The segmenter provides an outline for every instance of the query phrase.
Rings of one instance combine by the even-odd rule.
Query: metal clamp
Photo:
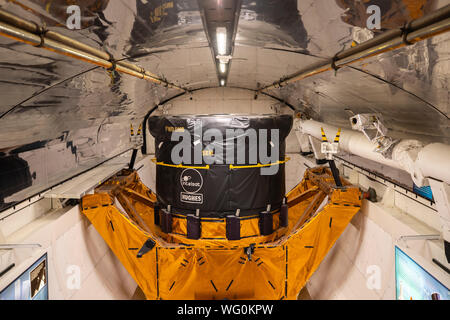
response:
[[[106,69],[108,71],[112,72],[116,71],[116,67],[117,67],[116,61],[112,55],[110,54],[109,53],[109,57],[108,61],[113,65],[111,67]]]
[[[40,42],[38,45],[34,45],[32,46],[40,48],[43,47],[45,44],[45,35],[48,31],[45,26],[39,26],[37,23],[33,22],[35,24],[37,32],[36,33],[40,38]]]
[[[137,258],[141,258],[142,256],[150,251],[155,247],[156,243],[153,239],[149,238],[144,244],[139,251],[137,255]]]
[[[187,215],[187,238],[196,240],[200,239],[201,235],[201,227],[200,210],[196,208],[196,214],[194,215]]]
[[[171,205],[169,205],[168,204],[167,209],[162,209],[161,212],[161,218],[160,225],[162,232],[167,233],[171,233],[172,231],[172,220]]]
[[[228,240],[239,240],[241,239],[240,232],[240,216],[239,218],[240,213],[240,209],[236,209],[236,215],[230,215],[226,217],[226,236]]]
[[[270,235],[274,232],[273,227],[273,215],[271,211],[271,204],[267,205],[266,211],[263,211],[259,213],[259,224],[260,234],[264,236]]]
[[[405,45],[410,46],[408,45],[413,45],[414,43],[407,40],[407,37],[408,35],[411,31],[410,27],[411,25],[411,21],[408,21],[410,22],[404,24],[404,26],[400,28],[400,29],[402,33],[402,40]]]
[[[288,225],[288,206],[286,202],[286,197],[284,197],[280,209],[279,223],[280,227],[287,227]]]
[[[331,67],[335,72],[335,77],[337,73],[337,71],[342,67],[336,66],[336,61],[338,60],[337,55],[336,53],[335,57],[334,55],[331,61]]]
[[[252,261],[252,256],[255,250],[255,243],[251,243],[249,247],[244,248],[244,252],[247,256],[248,257],[248,261]]]

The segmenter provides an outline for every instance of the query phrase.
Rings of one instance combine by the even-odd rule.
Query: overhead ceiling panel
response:
[[[345,109],[349,109],[355,113],[381,113],[392,135],[403,138],[414,137],[424,141],[435,141],[450,142],[450,122],[448,118],[449,76],[446,66],[450,39],[450,35],[443,35],[440,39],[436,39],[445,50],[440,50],[436,60],[432,63],[427,59],[419,58],[420,53],[425,48],[418,45],[409,47],[393,53],[388,53],[371,59],[365,62],[339,69],[336,73],[330,72],[320,74],[294,83],[273,92],[292,104],[298,106],[300,110],[316,119],[346,127],[350,127],[349,118],[351,114]],[[421,76],[410,74],[418,72],[421,67]],[[414,78],[411,82],[407,81],[409,77]]]
[[[174,83],[190,89],[195,89],[203,87],[217,86],[217,82],[216,67],[212,60],[210,48],[206,46],[195,48],[182,48],[155,53],[132,59],[139,65],[149,70],[163,78],[168,79]]]
[[[403,90],[424,101],[429,106],[424,109],[434,108],[439,112],[448,117],[450,117],[450,34],[446,33],[404,48],[383,54],[379,57],[371,59],[367,61],[356,63],[354,67],[390,83],[400,90]]]
[[[0,36],[0,94],[2,98],[0,101],[0,117],[13,110],[15,106],[35,95],[69,78],[93,68],[90,65],[52,52],[43,52],[43,50]]]
[[[303,54],[287,51],[245,46],[236,46],[234,51],[233,60],[230,71],[229,80],[229,85],[254,89],[271,84],[275,81],[287,76],[296,71],[318,61],[323,61],[323,59]]]
[[[338,70],[336,74],[328,72],[296,82],[280,89],[273,89],[270,93],[283,99],[313,118],[348,127],[350,114],[344,109],[352,109],[355,113],[366,112],[380,112],[384,117],[393,135],[405,137],[415,136],[427,141],[449,141],[450,135],[448,116],[450,84],[448,58],[450,54],[448,33],[402,49],[389,52]],[[256,1],[244,0],[236,40],[236,45],[229,85],[244,86],[254,89],[275,82],[309,66],[323,58],[332,58],[337,52],[372,38],[387,30],[401,27],[410,20],[418,18],[449,3],[446,1],[404,1],[400,0],[386,1],[321,0],[307,1]],[[378,5],[381,9],[381,30],[369,30],[365,28],[368,16],[367,9],[369,5]]]

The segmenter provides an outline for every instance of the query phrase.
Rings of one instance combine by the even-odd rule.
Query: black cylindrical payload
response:
[[[272,210],[276,210],[281,206],[285,192],[285,140],[292,127],[292,117],[288,115],[177,115],[153,116],[148,119],[148,126],[151,133],[155,138],[155,145],[157,166],[156,171],[156,190],[158,202],[161,207],[171,206],[173,214],[195,214],[198,208],[201,217],[224,217],[235,214],[238,209],[241,217],[257,214],[271,205]]]

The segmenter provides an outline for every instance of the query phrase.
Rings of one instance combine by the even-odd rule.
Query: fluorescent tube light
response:
[[[220,72],[224,74],[225,72],[226,74],[226,71],[227,65],[224,63],[219,63],[219,68]]]
[[[217,50],[219,55],[225,55],[227,51],[227,33],[226,28],[222,27],[220,27],[216,29],[216,34]]]

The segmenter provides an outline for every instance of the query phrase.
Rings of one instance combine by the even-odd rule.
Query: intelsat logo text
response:
[[[182,188],[185,192],[180,192],[180,201],[188,203],[203,204],[203,194],[198,193],[201,189],[203,185],[203,177],[198,170],[189,168],[182,171],[180,178],[180,183]]]

